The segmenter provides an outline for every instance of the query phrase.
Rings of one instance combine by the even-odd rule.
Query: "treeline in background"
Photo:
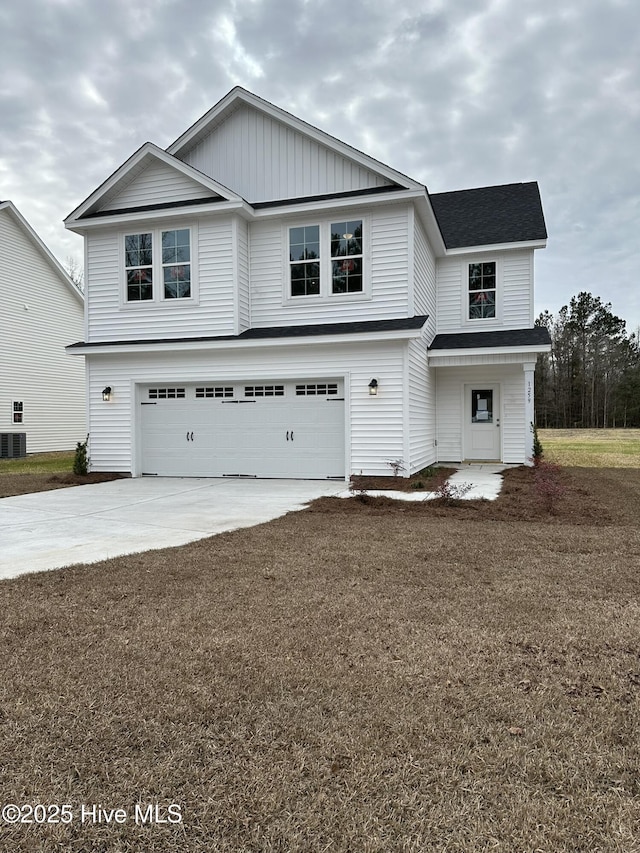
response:
[[[640,427],[640,344],[638,332],[627,334],[625,321],[611,313],[611,304],[582,291],[555,315],[545,310],[536,321],[536,325],[548,327],[552,343],[551,352],[539,357],[536,369],[536,423],[539,428],[612,428]]]

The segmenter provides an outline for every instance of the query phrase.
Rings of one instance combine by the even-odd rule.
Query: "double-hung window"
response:
[[[496,317],[496,261],[476,263],[469,264],[468,273],[468,320],[487,319],[492,319]]]
[[[127,303],[152,302],[179,299],[188,299],[192,297],[192,269],[191,228],[158,230],[127,234],[124,238],[124,260],[126,285],[126,294],[125,299]]]
[[[348,294],[355,295],[366,294],[364,227],[362,218],[289,227],[288,232],[288,253],[289,265],[288,298],[321,297],[330,298]]]
[[[22,424],[24,421],[24,405],[22,401],[13,401],[12,410],[12,420],[14,424]]]

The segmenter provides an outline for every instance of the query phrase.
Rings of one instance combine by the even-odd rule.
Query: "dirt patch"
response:
[[[90,473],[86,475],[76,475],[72,473],[56,474],[37,474],[22,473],[18,474],[0,474],[0,498],[89,484],[106,482],[128,477],[128,474],[112,473]]]
[[[351,477],[350,485],[354,492],[361,490],[393,490],[409,492],[414,491],[434,491],[458,469],[435,466],[434,467],[407,478],[399,476],[355,476]]]

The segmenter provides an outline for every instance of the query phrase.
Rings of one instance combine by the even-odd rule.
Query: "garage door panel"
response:
[[[195,386],[185,386],[184,399],[156,399],[153,405],[147,405],[142,388],[141,425],[143,472],[167,476],[239,476],[310,478],[344,477],[344,401],[336,396],[341,383],[333,382],[331,398],[322,393],[328,387],[327,383],[312,385],[314,394],[296,393],[296,383],[282,383],[278,385],[224,384],[225,397],[204,396],[205,389],[198,387],[198,400]],[[163,389],[153,389],[156,394]]]

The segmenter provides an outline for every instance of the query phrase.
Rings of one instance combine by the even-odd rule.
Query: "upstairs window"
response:
[[[288,229],[289,298],[306,297],[330,298],[350,294],[364,294],[366,289],[364,272],[365,256],[362,219],[295,226]]]
[[[153,299],[153,264],[152,233],[141,233],[125,236],[125,264],[127,288],[127,301],[134,301],[149,300]]]
[[[320,295],[320,246],[319,225],[292,228],[289,230],[290,254],[291,296]]]
[[[468,304],[468,316],[470,320],[496,318],[496,266],[495,262],[473,263],[469,265]]]
[[[162,256],[164,291],[165,299],[188,298],[191,294],[191,266],[190,233],[188,229],[162,231]]]
[[[360,292],[363,290],[362,264],[363,260],[362,239],[362,219],[331,224],[332,294]]]
[[[191,228],[160,230],[124,235],[125,301],[129,303],[152,302],[171,300],[189,299],[193,296],[192,267]]]

